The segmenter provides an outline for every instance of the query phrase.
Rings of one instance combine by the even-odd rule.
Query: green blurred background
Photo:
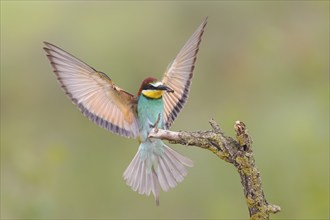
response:
[[[226,163],[207,151],[195,147],[171,146],[194,160],[195,164],[184,181],[176,188],[160,195],[160,207],[156,207],[153,198],[142,196],[130,189],[123,180],[122,174],[137,151],[138,141],[116,136],[88,121],[64,95],[58,84],[42,49],[44,41],[49,41],[72,53],[95,68],[108,74],[118,85],[135,94],[141,82],[147,76],[161,77],[164,70],[195,29],[207,15],[209,20],[200,50],[189,100],[171,130],[210,130],[208,119],[215,118],[227,135],[234,135],[233,126],[237,119],[246,123],[254,141],[255,158],[261,173],[265,195],[269,202],[281,205],[282,212],[271,217],[275,219],[329,219],[329,1],[264,2],[260,1],[159,2],[147,1],[140,2],[98,1],[1,1],[1,218],[159,218],[240,219],[249,217],[239,177],[232,165]]]

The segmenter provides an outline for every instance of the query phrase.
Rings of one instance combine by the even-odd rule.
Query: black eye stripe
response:
[[[156,87],[150,84],[148,84],[144,86],[143,89],[144,90],[155,90],[156,88]]]

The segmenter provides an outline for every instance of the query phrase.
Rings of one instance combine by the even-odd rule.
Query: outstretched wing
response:
[[[77,105],[81,112],[88,118],[100,126],[114,133],[128,137],[136,137],[139,133],[139,129],[136,110],[136,97],[117,87],[107,75],[94,69],[85,63],[52,44],[45,42],[46,47],[44,49],[57,77],[58,80],[65,92],[75,105]]]
[[[163,97],[164,101],[164,116],[166,128],[168,129],[179,113],[183,107],[187,100],[192,78],[198,51],[201,40],[205,27],[207,23],[207,17],[189,39],[180,51],[165,73],[163,79],[163,83],[169,87],[174,90],[174,93],[164,93]]]

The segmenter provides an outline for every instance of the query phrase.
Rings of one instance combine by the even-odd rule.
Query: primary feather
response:
[[[207,17],[189,39],[180,51],[174,60],[167,69],[164,74],[163,83],[173,89],[175,93],[168,93],[164,94],[164,110],[165,124],[167,129],[169,128],[183,107],[187,100],[189,92],[196,60],[197,58],[197,54],[203,33],[204,33],[204,29],[207,23]]]

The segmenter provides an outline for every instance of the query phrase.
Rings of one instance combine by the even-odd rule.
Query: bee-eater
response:
[[[123,175],[126,182],[133,190],[149,196],[152,191],[158,206],[159,202],[159,191],[160,187],[165,191],[175,187],[188,174],[185,166],[191,167],[193,162],[164,144],[161,140],[147,137],[150,131],[155,126],[162,129],[169,129],[171,125],[187,100],[198,50],[207,21],[207,17],[189,39],[166,70],[161,82],[152,77],[144,79],[136,97],[116,86],[110,78],[102,72],[96,70],[84,62],[54,45],[46,42],[44,49],[60,84],[66,94],[85,116],[98,125],[116,134],[127,137],[137,138],[140,144],[136,154]]]

